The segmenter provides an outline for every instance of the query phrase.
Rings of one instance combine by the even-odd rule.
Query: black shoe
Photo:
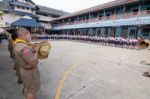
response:
[[[149,72],[145,72],[144,71],[143,76],[148,77],[150,77],[150,76]]]
[[[22,84],[24,82],[22,80],[18,80],[18,84]]]
[[[25,95],[25,91],[23,87],[22,94]]]

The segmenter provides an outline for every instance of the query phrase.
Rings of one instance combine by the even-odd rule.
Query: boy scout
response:
[[[30,33],[27,29],[23,28],[19,28],[18,31],[18,39],[16,39],[15,44],[15,49],[14,47],[15,54],[15,58],[17,62],[17,63],[20,67],[20,72],[23,82],[24,87],[23,92],[26,97],[26,99],[36,99],[36,93],[40,88],[41,83],[40,80],[40,74],[37,66],[38,64],[38,54],[39,46],[37,46],[37,47],[33,49],[30,43],[31,39]]]
[[[9,35],[8,46],[8,50],[10,53],[10,58],[14,59],[13,46],[13,40],[11,36],[11,34]]]
[[[20,69],[18,68],[20,68],[18,64],[17,65],[17,60],[15,59],[15,55],[14,51],[15,43],[14,45],[16,38],[17,40],[18,36],[16,32],[14,31],[11,36],[12,41],[11,45],[12,47],[13,58],[14,62],[14,69],[16,69],[16,74],[18,77],[18,83],[21,84],[22,84],[23,81],[22,80],[20,73]]]

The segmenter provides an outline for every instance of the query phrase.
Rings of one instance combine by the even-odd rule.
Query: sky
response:
[[[41,5],[49,7],[56,9],[61,10],[72,13],[73,12],[74,12],[85,9],[91,7],[106,3],[114,0],[31,0],[34,2],[39,5]]]

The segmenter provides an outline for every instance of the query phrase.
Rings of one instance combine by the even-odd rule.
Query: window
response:
[[[125,38],[127,38],[128,28],[126,27],[122,27],[121,36]]]
[[[99,15],[99,20],[101,20],[103,16],[101,15]]]
[[[110,14],[106,14],[106,18],[109,18],[110,16]]]
[[[138,13],[138,9],[134,9],[133,12],[134,15],[137,15]]]
[[[106,14],[106,16],[110,16],[110,14]]]
[[[91,14],[92,18],[97,18],[98,16],[98,12],[96,13],[97,12]]]
[[[30,10],[33,12],[36,10],[32,9]]]
[[[25,7],[22,7],[22,9],[25,9]]]
[[[136,35],[136,29],[131,29],[130,32],[130,36],[132,36]]]
[[[148,7],[147,10],[150,10],[150,7]]]
[[[147,10],[147,14],[150,14],[150,7],[148,7]]]
[[[149,36],[150,30],[150,29],[144,29],[142,35],[145,36]]]
[[[28,10],[29,10],[29,8],[25,8]]]
[[[5,22],[5,25],[8,26],[9,26],[9,22]]]
[[[20,6],[17,6],[18,9],[20,9]]]

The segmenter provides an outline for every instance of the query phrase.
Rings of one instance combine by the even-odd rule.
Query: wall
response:
[[[39,20],[46,21],[50,21],[54,18],[50,16],[38,15],[40,14],[36,15],[39,17]]]
[[[25,9],[27,8],[24,9],[15,7],[15,9],[13,10],[23,12],[31,13],[35,14],[35,11],[33,11],[30,9]]]
[[[52,29],[52,25],[49,23],[45,23],[39,22],[41,25],[45,27],[45,29]]]
[[[10,26],[11,23],[14,22],[15,18],[16,17],[12,14],[4,14],[3,17],[3,21],[4,27]],[[7,24],[6,25],[6,23],[7,23]]]
[[[23,16],[20,16],[12,14],[4,14],[3,17],[3,21],[4,27],[10,26],[11,23],[21,18]],[[7,24],[6,25],[6,23],[7,23]]]

